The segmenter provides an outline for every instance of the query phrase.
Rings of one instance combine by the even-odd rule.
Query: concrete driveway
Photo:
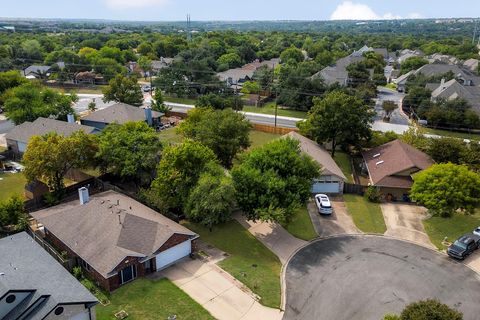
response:
[[[183,261],[176,264],[165,270],[161,271],[160,275],[164,276],[170,280],[213,315],[212,316],[220,320],[253,320],[257,319],[274,320],[281,320],[284,314],[279,310],[262,306],[250,291],[227,273],[212,263],[200,260],[192,260],[188,258]]]
[[[299,319],[306,320],[349,320],[353,319],[374,320],[382,319],[386,313],[399,313],[409,303],[428,298],[435,298],[463,312],[465,320],[476,320],[480,312],[480,276],[460,263],[453,261],[446,256],[424,247],[407,242],[379,236],[359,236],[342,236],[316,241],[299,251],[290,261],[286,269],[286,301],[285,320]]]
[[[361,232],[355,225],[351,217],[348,213],[347,209],[343,200],[330,198],[334,211],[334,213],[330,216],[321,216],[319,213],[314,200],[309,201],[308,206],[308,211],[314,227],[318,235],[322,238],[335,235],[348,234],[359,234]]]
[[[387,203],[381,204],[381,208],[387,228],[386,235],[409,241],[415,242],[433,249],[437,249],[431,242],[425,231],[422,221],[426,218],[426,209],[422,207],[410,204]]]

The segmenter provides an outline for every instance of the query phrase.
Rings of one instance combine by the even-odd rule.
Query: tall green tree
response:
[[[118,75],[110,81],[108,86],[103,91],[104,97],[103,99],[105,102],[112,101],[129,104],[135,106],[141,106],[143,103],[143,94],[139,85],[136,77],[126,77],[122,75]]]
[[[231,177],[226,175],[222,167],[217,165],[212,167],[206,172],[201,175],[196,186],[192,190],[188,198],[185,210],[186,215],[188,219],[201,224],[205,226],[211,230],[213,226],[230,220],[235,200],[235,191]]]
[[[5,201],[0,203],[0,227],[15,226],[15,229],[18,230],[24,229],[27,225],[27,215],[24,206],[24,200],[19,196],[14,196],[9,199]]]
[[[1,95],[7,90],[21,85],[27,82],[28,80],[22,76],[19,72],[15,70],[10,70],[12,71],[0,72],[0,95]]]
[[[298,141],[288,138],[273,141],[260,148],[255,149],[248,153],[242,158],[240,163],[233,168],[232,175],[236,192],[236,199],[245,216],[250,220],[274,221],[288,224],[295,209],[306,201],[310,195],[313,180],[320,175],[320,169],[317,163],[307,155],[301,153]]]
[[[164,101],[162,93],[160,89],[156,89],[151,104],[151,106],[152,110],[160,112],[165,113],[171,110],[172,108],[168,106],[164,103]]]
[[[467,166],[448,163],[449,164],[440,164],[434,165],[430,168],[419,173],[414,176],[414,183],[411,190],[411,197],[420,204],[426,207],[430,211],[435,214],[446,217],[450,216],[459,210],[468,214],[473,213],[475,209],[480,203],[480,175],[474,172],[469,170]]]
[[[281,59],[283,63],[296,62],[300,62],[304,61],[304,55],[302,51],[302,50],[292,46],[292,47],[286,49],[281,53],[280,58]]]
[[[401,73],[402,75],[407,73],[413,70],[416,70],[425,65],[429,63],[429,61],[421,57],[411,57],[407,59],[401,64]]]
[[[333,91],[325,96],[324,99],[314,98],[314,106],[310,112],[306,121],[299,123],[299,128],[303,134],[310,137],[319,143],[331,143],[332,147],[332,156],[334,156],[337,146],[344,148],[351,146],[359,146],[361,142],[371,138],[371,131],[370,127],[373,122],[374,116],[374,111],[360,99],[349,95],[341,91]]]
[[[210,148],[216,155],[222,164],[227,168],[231,167],[234,157],[241,151],[247,149],[250,145],[249,135],[251,126],[245,116],[230,109],[220,110],[214,110],[210,108],[197,108],[189,111],[187,119],[179,126],[178,131],[186,137],[197,141]]]
[[[49,187],[56,195],[60,195],[64,187],[64,177],[69,170],[75,168],[86,168],[95,166],[95,156],[98,150],[96,138],[94,135],[88,135],[82,131],[78,131],[67,137],[62,136],[55,133],[51,133],[44,136],[35,136],[31,138],[23,158],[23,162],[25,166],[25,175],[28,181],[38,180],[46,183]]]
[[[44,87],[37,83],[29,82],[6,91],[3,96],[5,115],[17,125],[27,121],[33,121],[40,117],[54,117],[61,120],[66,120],[68,114],[74,114],[72,104],[76,98],[75,94],[71,96],[61,94],[50,89]]]
[[[138,181],[150,183],[153,176],[155,168],[159,161],[162,146],[157,133],[144,122],[129,122],[123,125],[113,124],[107,126],[98,137],[99,143],[99,149],[97,155],[100,167],[105,172],[109,172],[117,176],[124,178],[132,178]]]
[[[196,185],[201,175],[213,164],[217,161],[214,153],[208,147],[187,138],[182,144],[166,147],[163,152],[161,160],[157,167],[157,176],[151,185],[151,190],[149,193],[151,203],[155,203],[162,211],[167,212],[182,213],[184,207],[187,202],[190,192]]]

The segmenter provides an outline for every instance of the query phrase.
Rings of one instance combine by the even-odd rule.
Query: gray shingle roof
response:
[[[348,180],[347,179],[339,167],[326,149],[319,145],[315,142],[303,136],[296,132],[292,131],[283,137],[289,137],[296,140],[300,142],[300,148],[302,152],[311,156],[316,162],[322,166],[322,175],[334,175],[344,180]]]
[[[94,133],[97,129],[92,127],[76,124],[78,123],[70,123],[63,121],[47,118],[39,118],[32,122],[25,122],[18,126],[14,127],[10,132],[6,134],[6,139],[27,143],[32,136],[40,135],[41,136],[51,132],[55,132],[61,135],[65,136],[69,136],[75,132],[81,130],[88,134]]]
[[[114,268],[128,256],[137,257],[150,257],[169,239],[175,234],[186,235],[193,237],[197,236],[193,232],[138,202],[122,194],[112,191],[107,191],[100,194],[93,196],[87,204],[81,206],[78,200],[39,211],[31,214],[36,220],[42,224],[59,239],[103,276],[107,279]]]
[[[44,73],[48,72],[51,68],[50,66],[34,65],[27,67],[23,72],[25,77],[31,74],[36,75],[37,75],[40,73]]]
[[[474,74],[469,70],[462,68],[457,65],[439,64],[427,64],[415,71],[415,74],[422,74],[427,77],[437,76],[445,74],[451,72],[453,73],[455,77],[460,78],[458,77],[468,80],[472,81],[473,85],[480,85],[480,78]]]
[[[130,122],[145,121],[145,109],[122,103],[118,103],[101,110],[96,111],[87,116],[84,117],[80,120],[84,120],[109,124],[112,123],[124,124]],[[158,118],[163,116],[164,114],[156,111],[152,111],[153,118]]]
[[[27,318],[31,320],[41,319],[58,304],[77,303],[90,303],[95,304],[99,301],[86,289],[65,269],[26,233],[24,232],[4,238],[0,240],[0,274],[0,296],[2,296],[11,290],[36,290],[32,295],[30,299],[17,307],[3,319],[14,319],[36,301],[40,296],[47,295],[46,302],[36,309],[35,313]]]

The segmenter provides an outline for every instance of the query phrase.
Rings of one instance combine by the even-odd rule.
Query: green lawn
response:
[[[191,105],[196,105],[196,99],[182,98],[168,96],[164,96],[164,101],[167,102],[184,104]]]
[[[260,132],[262,131],[251,130],[250,133],[250,138],[251,144],[250,149],[251,149],[262,146],[267,143],[280,137],[281,137],[281,135],[270,133]]]
[[[480,134],[467,133],[461,132],[457,132],[445,130],[429,128],[424,128],[426,133],[431,134],[447,137],[450,137],[462,139],[476,140],[480,140]]]
[[[306,206],[302,206],[302,207],[296,210],[292,219],[289,224],[284,226],[287,231],[294,236],[301,239],[308,241],[314,239],[318,236],[315,231]]]
[[[334,159],[337,164],[340,168],[346,177],[348,183],[353,183],[353,175],[350,157],[351,156],[344,152],[342,152],[337,151],[336,150]]]
[[[127,285],[123,286],[110,295],[110,304],[106,306],[97,305],[96,310],[98,320],[115,320],[114,314],[119,311],[124,310],[128,313],[128,320],[149,320],[166,319],[171,315],[177,315],[177,319],[189,319],[193,320],[202,319],[214,319],[205,309],[167,279],[153,280],[140,278]]]
[[[386,227],[381,209],[379,204],[367,201],[364,197],[356,195],[345,194],[344,199],[349,213],[352,217],[355,224],[362,232],[369,233],[375,233],[382,234],[386,232]]]
[[[159,132],[159,136],[162,143],[166,145],[171,144],[175,144],[182,143],[184,137],[176,132],[176,127],[173,127]]]
[[[23,197],[24,192],[24,188],[27,181],[23,174],[24,173],[0,173],[0,201],[7,200],[12,196],[17,194]]]
[[[246,106],[243,107],[243,111],[248,112],[266,114],[274,115],[275,113],[275,102],[266,103],[264,107]],[[305,118],[307,117],[307,113],[303,111],[294,110],[278,107],[277,111],[277,115],[280,116],[292,117],[297,118]]]
[[[216,227],[215,226],[212,232],[201,226],[188,222],[182,223],[188,228],[199,234],[201,239],[206,242],[229,254],[229,257],[219,263],[219,266],[225,270],[248,287],[255,293],[261,297],[260,302],[264,305],[270,307],[279,308],[281,295],[280,282],[281,263],[275,254],[274,254],[235,220]]]
[[[480,213],[478,212],[474,215],[455,214],[452,218],[433,217],[423,222],[425,230],[433,244],[442,250],[447,248],[441,244],[445,237],[448,237],[448,241],[452,242],[462,235],[467,233],[471,233],[474,229],[480,226]]]

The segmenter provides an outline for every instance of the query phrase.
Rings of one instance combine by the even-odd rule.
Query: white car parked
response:
[[[480,236],[480,227],[478,227],[473,231],[473,235],[474,234],[478,236]]]
[[[317,194],[315,197],[315,202],[317,206],[319,213],[323,215],[330,215],[333,213],[333,209],[331,205],[331,203],[327,195],[323,194]]]

